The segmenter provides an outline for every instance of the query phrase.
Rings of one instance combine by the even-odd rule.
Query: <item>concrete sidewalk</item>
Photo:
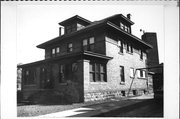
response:
[[[85,106],[83,107],[70,110],[63,111],[49,114],[38,116],[39,118],[43,117],[41,118],[51,118],[68,117],[97,117],[104,114],[109,112],[113,112],[113,111],[118,109],[127,107],[132,105],[136,105],[139,106],[141,102],[145,101],[149,99],[153,99],[153,95],[151,94],[149,95],[145,95],[134,97],[128,98],[124,100],[120,99],[112,99],[112,101],[111,102],[107,102],[99,104]]]

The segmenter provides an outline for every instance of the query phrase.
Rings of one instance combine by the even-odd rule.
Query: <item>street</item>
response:
[[[163,117],[163,106],[162,102],[155,101],[154,99],[150,99],[145,101],[144,101],[138,104],[131,105],[126,107],[121,108],[107,113],[104,113],[97,116],[99,117]]]

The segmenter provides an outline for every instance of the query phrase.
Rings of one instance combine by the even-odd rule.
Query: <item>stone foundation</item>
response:
[[[128,95],[128,90],[115,90],[117,91],[113,90],[112,91],[108,90],[110,91],[102,91],[90,92],[86,92],[84,95],[84,101],[86,102],[91,101],[104,100],[113,98],[117,97],[115,98],[127,97]],[[129,92],[129,96],[133,96],[142,95],[147,93],[147,90],[145,89],[133,89]]]

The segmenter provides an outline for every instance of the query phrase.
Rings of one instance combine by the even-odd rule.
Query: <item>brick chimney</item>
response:
[[[62,34],[62,30],[61,32],[62,28],[63,27],[59,27],[59,36],[63,35]]]
[[[150,67],[156,66],[159,65],[159,60],[158,45],[156,33],[152,33],[146,32],[142,35],[142,40],[149,44],[153,46],[153,48],[149,50],[148,49],[147,58],[147,66]]]
[[[130,19],[131,19],[131,14],[127,14],[127,18]]]

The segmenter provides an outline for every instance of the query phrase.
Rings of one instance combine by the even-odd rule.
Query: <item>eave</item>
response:
[[[26,64],[16,66],[19,68],[22,68],[32,66],[39,65],[43,64],[50,63],[65,59],[67,58],[67,59],[75,57],[79,57],[79,59],[84,59],[83,55],[84,56],[89,56],[93,58],[93,59],[96,58],[101,59],[107,61],[113,58],[111,57],[109,57],[105,55],[101,54],[88,51],[83,51],[81,52],[68,54],[64,55],[51,58],[47,59],[34,62]]]
[[[88,24],[91,24],[92,22],[84,18],[77,15],[74,16],[61,22],[58,24],[64,26],[65,24],[70,22],[76,19],[84,22]]]
[[[63,35],[59,37],[57,37],[49,41],[48,41],[36,46],[38,48],[40,48],[45,49],[47,45],[51,44],[64,39],[67,38],[72,37],[78,34],[89,31],[90,30],[100,27],[104,25],[105,25],[106,22],[102,21],[98,22],[96,22],[80,30],[73,32],[72,33]]]
[[[142,40],[135,36],[121,29],[121,28],[114,24],[110,22],[107,22],[107,25],[121,32],[122,33],[123,33],[134,39],[138,42],[141,43],[146,47],[148,48],[146,49],[151,49],[154,47],[152,45],[148,44]]]

